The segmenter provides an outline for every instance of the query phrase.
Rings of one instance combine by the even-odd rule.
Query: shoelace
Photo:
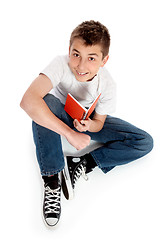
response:
[[[83,178],[87,181],[88,180],[88,176],[86,174],[86,167],[83,166],[83,164],[80,164],[76,170],[73,178],[73,188],[74,188],[76,181],[80,178],[81,174]]]
[[[45,189],[46,194],[45,199],[45,211],[46,215],[48,213],[59,213],[60,205],[60,187],[57,187],[59,188],[52,190],[48,185]]]

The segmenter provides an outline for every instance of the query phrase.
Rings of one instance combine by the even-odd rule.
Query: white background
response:
[[[0,92],[1,116],[0,120],[1,134],[1,165],[0,181],[1,201],[0,205],[1,227],[0,233],[4,239],[22,239],[32,237],[39,240],[44,239],[103,239],[114,240],[121,239],[125,240],[160,239],[160,234],[158,229],[160,221],[160,197],[159,193],[160,171],[160,155],[159,151],[160,137],[159,117],[160,89],[159,85],[160,75],[159,70],[160,60],[160,32],[159,1],[153,0],[115,0],[97,1],[83,0],[79,1],[29,0],[25,1],[21,0],[5,1],[0,2],[0,65],[1,69],[0,73],[1,83]],[[59,226],[53,230],[46,229],[41,216],[43,196],[43,188],[35,153],[35,149],[32,138],[31,120],[19,106],[20,100],[31,82],[39,73],[56,55],[68,53],[68,44],[71,31],[81,22],[90,19],[98,20],[108,27],[111,37],[110,57],[106,66],[117,83],[118,93],[117,109],[115,116],[122,118],[147,131],[153,136],[155,145],[153,151],[145,157],[132,163],[114,169],[106,175],[97,170],[89,176],[89,182],[81,180],[77,186],[75,199],[69,202],[62,197],[62,213]]]

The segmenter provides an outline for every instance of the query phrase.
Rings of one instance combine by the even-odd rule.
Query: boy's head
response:
[[[86,21],[81,24],[72,32],[70,40],[69,55],[69,66],[72,72],[75,76],[78,81],[83,82],[91,81],[97,74],[99,70],[99,68],[104,66],[107,61],[109,56],[108,56],[110,41],[110,36],[106,27],[101,24],[101,23],[93,21]]]
[[[109,51],[110,43],[110,35],[108,29],[103,25],[100,22],[91,20],[92,21],[87,21],[83,22],[74,29],[71,35],[70,40],[70,48],[75,39],[79,39],[83,40],[84,44],[84,45],[89,46],[96,45],[100,45],[101,47],[102,54],[103,58],[108,55]]]

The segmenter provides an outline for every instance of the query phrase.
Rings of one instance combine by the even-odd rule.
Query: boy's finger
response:
[[[85,125],[86,121],[84,120],[82,120],[80,121],[81,125]]]

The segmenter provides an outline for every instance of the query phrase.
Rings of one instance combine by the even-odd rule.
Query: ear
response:
[[[70,56],[70,45],[69,47],[69,58]]]
[[[101,67],[103,67],[105,65],[109,58],[109,55],[107,55],[107,57],[106,55],[102,61]]]

